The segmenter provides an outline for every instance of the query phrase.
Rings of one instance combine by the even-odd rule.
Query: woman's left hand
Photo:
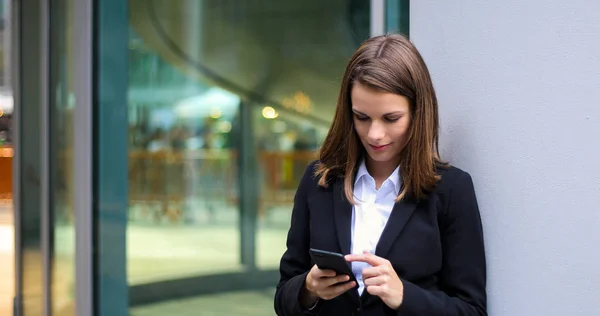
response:
[[[365,262],[373,266],[363,269],[362,275],[365,288],[370,294],[380,297],[387,306],[395,310],[399,308],[403,300],[403,292],[404,288],[402,282],[388,260],[365,251],[363,254],[352,254],[344,256],[348,262]]]

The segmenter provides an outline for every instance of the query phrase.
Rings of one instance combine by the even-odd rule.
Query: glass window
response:
[[[73,205],[75,192],[73,174],[74,170],[73,135],[73,110],[75,102],[73,96],[73,48],[72,44],[73,30],[72,24],[73,18],[72,14],[73,0],[50,0],[50,69],[49,73],[50,125],[49,162],[50,182],[50,209],[52,216],[52,239],[51,289],[50,294],[51,310],[53,315],[75,315],[75,281],[75,239]]]
[[[112,155],[127,155],[128,167],[127,275],[132,315],[195,314],[200,307],[205,315],[273,315],[273,288],[277,282],[279,260],[285,249],[285,243],[296,186],[308,162],[316,158],[315,152],[326,133],[335,108],[341,78],[348,58],[369,34],[369,2],[345,0],[326,2],[316,0],[302,1],[161,1],[129,0],[129,29],[101,28],[101,37],[128,33],[128,70],[127,111],[128,134],[113,137],[128,137],[128,152],[113,152]],[[100,104],[110,95],[100,95]],[[100,130],[102,136],[111,132]],[[99,170],[103,175],[111,170]],[[112,76],[107,70],[103,76]]]
[[[410,23],[409,25],[410,2],[409,0],[385,0],[385,23],[387,32],[395,33],[399,33],[409,35],[409,31]]]

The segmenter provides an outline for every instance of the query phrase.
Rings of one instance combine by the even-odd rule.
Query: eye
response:
[[[385,117],[385,120],[388,122],[392,122],[390,123],[396,122],[401,118],[399,117]]]
[[[360,121],[365,121],[369,119],[369,117],[367,116],[356,114],[355,113],[355,118]]]

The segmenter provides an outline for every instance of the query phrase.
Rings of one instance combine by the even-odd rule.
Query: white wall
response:
[[[470,172],[474,179],[484,223],[488,264],[489,315],[600,315],[600,0],[518,0],[496,1],[466,0],[411,0],[411,37],[422,53],[432,73],[440,102],[442,127],[441,143],[443,158]]]

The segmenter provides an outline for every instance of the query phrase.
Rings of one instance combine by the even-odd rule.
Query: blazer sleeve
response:
[[[309,247],[310,243],[309,234],[309,212],[306,198],[309,191],[316,183],[312,180],[315,162],[312,162],[307,168],[301,180],[295,196],[291,219],[291,225],[288,234],[286,244],[287,248],[280,262],[280,280],[277,286],[275,295],[274,306],[276,314],[280,316],[316,315],[319,306],[318,305],[308,310],[302,308],[299,298],[301,291],[305,285],[305,280],[308,273],[311,268],[311,262],[309,254]]]
[[[486,265],[482,225],[472,179],[468,173],[461,171],[450,193],[445,214],[441,215],[439,220],[443,258],[442,267],[439,277],[440,291],[427,291],[410,282],[403,280],[404,288],[404,295],[403,302],[398,311],[398,315],[487,315],[486,306]]]

